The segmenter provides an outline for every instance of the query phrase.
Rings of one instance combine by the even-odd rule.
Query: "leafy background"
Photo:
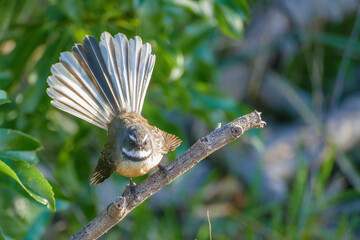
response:
[[[360,186],[358,145],[360,137],[358,124],[359,108],[359,17],[355,8],[339,8],[345,1],[333,1],[337,8],[324,7],[320,20],[307,15],[297,23],[292,10],[272,1],[218,0],[92,1],[28,0],[4,1],[0,3],[0,130],[0,239],[67,239],[93,218],[125,188],[128,179],[114,174],[102,185],[90,188],[89,180],[106,138],[104,131],[54,108],[45,92],[51,65],[57,62],[60,52],[68,51],[87,34],[98,38],[104,30],[114,34],[121,32],[130,37],[138,35],[145,41],[151,43],[157,60],[142,114],[153,124],[182,138],[183,145],[165,158],[165,162],[175,158],[199,138],[214,128],[219,121],[224,123],[255,109],[263,112],[263,118],[270,124],[263,130],[252,130],[236,142],[209,157],[140,206],[102,238],[105,239],[209,239],[210,235],[215,239],[359,239]],[[274,18],[266,19],[277,9],[292,20],[286,33],[275,37],[278,24],[270,25]],[[327,138],[332,132],[335,128],[335,137]],[[140,183],[146,176],[134,180]],[[207,213],[211,223],[210,232]]]

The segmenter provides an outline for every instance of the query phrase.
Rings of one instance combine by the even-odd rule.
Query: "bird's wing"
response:
[[[175,135],[168,133],[164,131],[160,130],[161,135],[162,135],[164,140],[164,144],[162,146],[162,154],[167,154],[168,152],[173,151],[181,144],[182,140],[180,139]]]
[[[94,186],[101,183],[109,177],[116,169],[115,160],[114,162],[111,155],[108,151],[108,148],[105,147],[101,154],[94,172],[93,176],[90,181],[90,185]]]

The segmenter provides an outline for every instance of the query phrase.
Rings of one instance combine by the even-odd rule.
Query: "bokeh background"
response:
[[[106,138],[106,132],[51,106],[50,99],[45,93],[51,65],[58,62],[60,52],[69,51],[74,43],[80,43],[85,35],[94,35],[98,40],[103,30],[114,34],[121,32],[130,37],[138,35],[146,42],[150,42],[157,57],[152,79],[142,113],[151,123],[182,138],[184,143],[173,153],[164,158],[164,164],[182,153],[198,139],[214,129],[219,122],[223,124],[255,109],[263,113],[263,118],[268,124],[265,129],[254,129],[209,157],[146,201],[106,234],[101,239],[209,239],[211,234],[212,239],[360,239],[360,233],[360,119],[360,2],[356,0],[267,0],[153,0],[120,1],[110,0],[79,1],[62,0],[0,0],[0,136],[0,239],[67,239],[93,218],[125,189],[128,179],[114,174],[100,186],[90,187],[89,181]],[[136,178],[134,182],[141,182],[145,177]]]

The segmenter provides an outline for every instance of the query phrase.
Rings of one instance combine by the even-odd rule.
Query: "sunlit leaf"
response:
[[[38,169],[26,162],[18,160],[19,161],[14,161],[3,157],[0,161],[0,171],[4,173],[12,178],[19,183],[22,188],[32,197],[37,201],[47,206],[51,210],[55,211],[55,200],[53,192],[51,186]]]
[[[0,105],[5,103],[10,102],[10,101],[7,96],[7,93],[4,91],[0,89]]]
[[[236,12],[232,9],[224,5],[216,3],[214,3],[214,6],[215,16],[217,20],[219,29],[227,36],[233,38],[238,38],[242,37],[244,27],[243,20],[242,16]]]
[[[241,16],[244,21],[248,19],[250,15],[250,11],[246,0],[214,0],[218,3],[222,5],[226,6],[231,9],[235,12]]]
[[[174,0],[170,2],[172,3],[170,4],[176,4],[174,5],[180,6],[186,8],[196,14],[201,14],[202,12],[200,3],[195,1],[185,0]]]

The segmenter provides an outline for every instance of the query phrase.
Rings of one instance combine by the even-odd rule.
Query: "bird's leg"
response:
[[[131,177],[129,178],[130,182],[129,186],[131,194],[136,198],[136,194],[135,189],[136,184],[133,182]]]
[[[170,179],[168,175],[168,172],[165,167],[160,164],[158,166],[161,172],[165,175],[167,182],[168,184],[170,181]]]

